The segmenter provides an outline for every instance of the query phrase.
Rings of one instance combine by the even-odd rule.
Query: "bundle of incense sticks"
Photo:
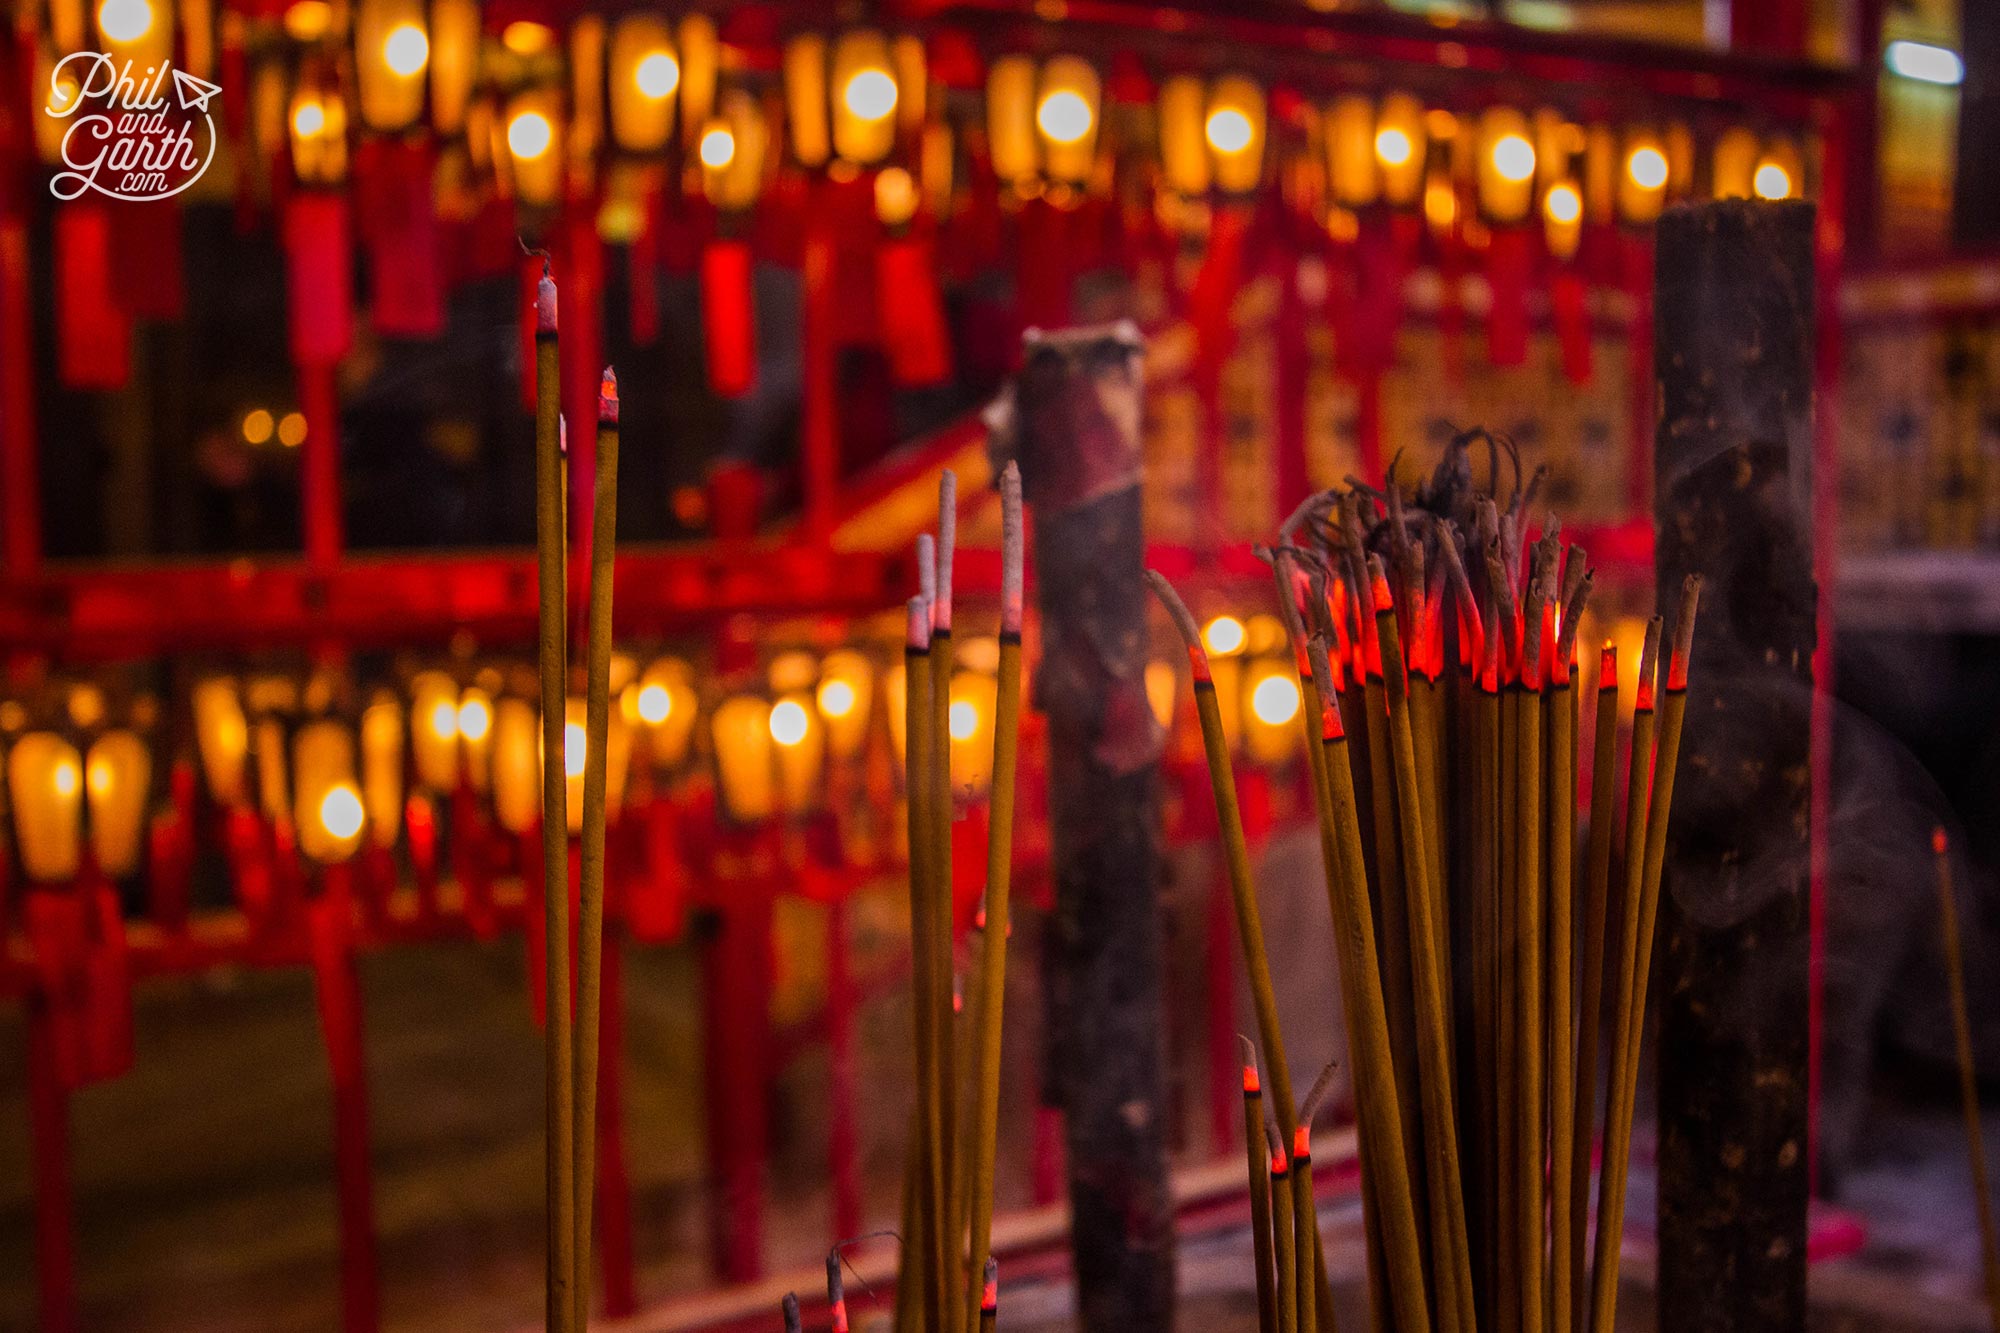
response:
[[[904,1189],[903,1266],[898,1288],[897,1328],[938,1333],[967,1333],[987,1317],[981,1286],[971,1280],[990,1256],[1020,699],[1024,564],[1021,484],[1011,462],[998,480],[1002,504],[1002,587],[987,864],[978,983],[963,1006],[955,974],[951,845],[954,796],[949,769],[952,651],[952,573],[957,499],[954,473],[941,475],[937,534],[918,538],[920,593],[907,604],[905,756],[917,1091],[912,1148]],[[959,1015],[970,1008],[961,1038]]]
[[[1614,1327],[1627,1165],[1666,832],[1679,749],[1699,580],[1684,586],[1661,691],[1655,691],[1661,621],[1650,622],[1632,705],[1621,848],[1614,825],[1619,724],[1617,652],[1605,644],[1589,733],[1594,763],[1588,832],[1578,835],[1579,744],[1586,733],[1574,670],[1576,636],[1593,581],[1583,552],[1562,540],[1553,517],[1530,542],[1535,478],[1498,495],[1502,442],[1475,431],[1453,441],[1435,473],[1411,494],[1352,485],[1309,498],[1266,551],[1300,679],[1308,765],[1335,937],[1357,1115],[1373,1326],[1402,1332],[1487,1327],[1514,1333]],[[1260,1313],[1265,1330],[1331,1326],[1323,1289],[1296,1276],[1319,1247],[1282,1148],[1308,1149],[1309,1108],[1290,1120],[1290,1082],[1220,712],[1197,624],[1165,578],[1151,581],[1187,646],[1264,1061],[1263,1076],[1245,1043],[1246,1130]],[[1594,1263],[1587,1262],[1592,1148],[1603,1135]],[[1276,1121],[1267,1178],[1258,1124],[1267,1087]],[[1486,486],[1474,485],[1474,443],[1487,445]]]
[[[574,1007],[566,1013],[554,998],[571,995],[566,786],[563,756],[569,667],[567,633],[567,464],[559,409],[557,289],[546,264],[537,291],[536,380],[537,537],[539,585],[539,665],[544,747],[542,825],[545,912],[545,994],[551,997],[545,1042],[547,1236],[545,1324],[549,1330],[580,1330],[587,1325],[595,1148],[607,800],[608,678],[611,642],[620,406],[614,372],[604,369],[599,396],[585,654],[586,734]]]

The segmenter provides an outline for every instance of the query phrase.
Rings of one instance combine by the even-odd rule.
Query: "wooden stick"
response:
[[[1574,639],[1574,620],[1563,620],[1548,669],[1549,693],[1545,709],[1547,793],[1546,859],[1548,864],[1546,981],[1549,1150],[1549,1235],[1548,1324],[1553,1333],[1572,1333],[1574,1314],[1571,1280],[1571,1246],[1574,1223],[1571,1182],[1577,1160],[1567,1118],[1574,1097],[1575,1075],[1573,973],[1573,897],[1574,889],[1576,697],[1570,662]],[[1573,617],[1581,604],[1572,601],[1561,613]],[[1573,551],[1568,558],[1580,569],[1581,554]]]
[[[600,386],[586,658],[586,749],[581,830],[577,1001],[574,1075],[576,1228],[574,1297],[577,1329],[587,1328],[590,1297],[603,934],[609,708],[608,678],[612,631],[619,436],[619,403],[615,373],[606,366]]]
[[[560,433],[556,287],[545,266],[537,291],[536,380],[537,543],[539,600],[539,667],[543,731],[542,832],[545,912],[544,977],[546,998],[545,1075],[547,1118],[545,1161],[547,1213],[545,1322],[549,1330],[575,1329],[574,1121],[572,1028],[569,1021],[570,957],[567,876],[566,778],[562,761],[565,720],[567,657],[565,622],[566,527]]]
[[[1268,1122],[1265,1127],[1269,1154],[1270,1192],[1273,1202],[1271,1216],[1278,1302],[1278,1326],[1281,1333],[1299,1333],[1295,1242],[1292,1234],[1294,1214],[1284,1203],[1290,1199],[1290,1181],[1289,1160],[1278,1130]]]
[[[1309,1122],[1301,1118],[1294,1135],[1290,1172],[1290,1201],[1293,1209],[1292,1230],[1294,1256],[1292,1265],[1296,1287],[1294,1299],[1296,1324],[1301,1333],[1310,1333],[1320,1326],[1317,1302],[1319,1257],[1314,1242],[1317,1226],[1313,1187]]]
[[[1409,941],[1416,1005],[1418,1070],[1431,1209],[1434,1291],[1439,1327],[1448,1330],[1464,1327],[1471,1322],[1472,1289],[1453,1090],[1445,985],[1435,947],[1436,933],[1429,909],[1429,894],[1416,888],[1428,882],[1428,847],[1418,803],[1418,786],[1403,656],[1387,581],[1378,560],[1371,563],[1371,583],[1375,597],[1375,622],[1389,707],[1390,748],[1393,761],[1401,855],[1410,891]]]
[[[1002,591],[985,899],[985,931],[974,1076],[977,1095],[972,1111],[970,1255],[975,1264],[989,1258],[993,1207],[1007,953],[1010,918],[1011,863],[1021,689],[1021,637],[1024,602],[1024,540],[1021,484],[1017,466],[1010,460],[1000,478],[1002,506]]]
[[[1611,1038],[1611,1063],[1607,1072],[1607,1097],[1591,1292],[1592,1330],[1613,1330],[1620,1269],[1625,1179],[1624,1159],[1629,1150],[1629,1122],[1622,1122],[1623,1089],[1629,1077],[1636,1081],[1636,1070],[1627,1070],[1628,1054],[1624,1038],[1634,1009],[1643,1008],[1644,994],[1635,995],[1640,929],[1649,788],[1653,769],[1652,750],[1658,722],[1655,707],[1655,679],[1661,623],[1657,616],[1649,622],[1641,655],[1627,773],[1620,954]]]
[[[1322,826],[1337,848],[1329,886],[1343,975],[1354,979],[1346,989],[1350,1057],[1354,1062],[1354,1089],[1364,1160],[1364,1182],[1372,1182],[1395,1329],[1421,1333],[1431,1327],[1422,1255],[1420,1225],[1396,1095],[1395,1058],[1391,1042],[1362,860],[1361,838],[1345,730],[1333,691],[1319,699],[1320,733],[1324,787],[1320,794]],[[1313,678],[1333,680],[1325,639],[1316,635],[1308,644]]]
[[[1517,716],[1514,753],[1517,795],[1515,928],[1516,938],[1516,1137],[1514,1219],[1522,1329],[1533,1331],[1545,1326],[1543,1270],[1545,1159],[1542,1001],[1546,984],[1541,961],[1545,889],[1542,874],[1542,618],[1546,604],[1539,579],[1532,579],[1522,638],[1522,679],[1515,697]]]
[[[1262,1093],[1253,1044],[1239,1034],[1243,1063],[1244,1132],[1251,1208],[1253,1253],[1261,1333],[1277,1333],[1278,1319],[1271,1225],[1272,1202],[1263,1131],[1264,1117]]]
[[[932,616],[929,597],[919,595],[908,602],[908,632],[905,651],[905,782],[908,824],[914,1019],[919,1117],[918,1204],[915,1243],[922,1256],[924,1277],[923,1328],[938,1330],[944,1240],[941,1142],[939,1137],[941,1090],[938,1063],[938,1014],[933,999],[939,966],[932,918],[936,903],[929,882],[935,863],[929,848],[934,828],[928,810],[935,790],[929,775],[934,761],[931,652]],[[928,535],[918,538],[918,562],[925,584],[932,585],[932,543]]]
[[[892,1322],[895,1333],[918,1333],[923,1307],[923,1294],[929,1288],[924,1266],[925,1247],[921,1242],[921,1202],[924,1180],[922,1097],[920,1088],[909,1117],[899,1220],[899,1264]]]
[[[1238,927],[1274,1101],[1273,1110],[1279,1121],[1280,1150],[1295,1128],[1293,1098],[1278,1015],[1227,742],[1222,731],[1219,708],[1206,654],[1194,619],[1169,582],[1156,571],[1147,570],[1146,578],[1185,641],[1193,676],[1194,691]]]
[[[1591,1152],[1593,1148],[1597,1085],[1596,1072],[1602,1035],[1605,935],[1616,788],[1616,750],[1618,726],[1618,671],[1616,645],[1607,640],[1602,647],[1595,707],[1592,800],[1584,879],[1579,880],[1582,957],[1576,1004],[1575,1080],[1570,1121],[1573,1167],[1570,1189],[1572,1222],[1568,1274],[1574,1319],[1582,1325],[1588,1270],[1586,1251]]]
[[[951,1228],[957,1217],[962,1146],[958,1132],[957,1059],[953,1002],[955,965],[952,830],[955,800],[950,771],[950,727],[951,685],[955,662],[952,634],[956,507],[956,476],[949,468],[940,473],[931,656],[932,757],[930,803],[932,872],[929,885],[933,900],[932,924],[937,971],[933,979],[938,1045],[936,1057],[940,1091],[939,1156],[943,1169],[939,1210],[944,1267],[939,1271],[940,1333],[957,1333],[967,1276],[962,1248],[966,1238]]]
[[[1981,1229],[1984,1284],[1993,1326],[2000,1330],[2000,1248],[1990,1190],[1969,1021],[1961,944],[1946,831],[1941,825],[1934,830],[1932,843],[1935,860],[1942,950],[1945,958],[1972,1184]]]

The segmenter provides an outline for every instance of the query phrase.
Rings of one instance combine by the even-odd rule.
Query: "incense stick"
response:
[[[559,417],[559,394],[557,289],[546,264],[537,291],[536,368],[536,472],[539,615],[539,667],[543,733],[542,816],[544,907],[544,976],[547,1007],[545,1042],[547,1248],[545,1326],[566,1333],[574,1328],[575,1241],[573,1059],[568,1013],[570,990],[567,854],[566,779],[562,762],[567,668],[565,617],[566,530]]]
[[[1548,786],[1546,847],[1548,864],[1546,990],[1548,1002],[1546,1046],[1548,1067],[1549,1233],[1548,1323],[1552,1333],[1571,1333],[1574,1317],[1571,1277],[1572,1234],[1575,1227],[1571,1183],[1577,1160],[1568,1120],[1575,1088],[1573,871],[1576,794],[1576,695],[1571,669],[1576,623],[1589,583],[1581,581],[1582,594],[1566,600],[1548,669],[1549,695],[1545,712]],[[1570,552],[1573,571],[1581,574],[1581,552]]]
[[[935,864],[929,848],[933,830],[928,810],[934,791],[929,775],[934,761],[931,652],[932,618],[930,599],[920,594],[908,602],[908,631],[905,650],[905,763],[914,1019],[919,1133],[917,1209],[914,1242],[922,1257],[924,1327],[938,1328],[944,1247],[940,1104],[943,1094],[939,1080],[937,1014],[933,999],[939,960],[935,955],[934,900],[929,883]],[[926,535],[918,539],[918,562],[927,586],[931,580],[931,541]]]
[[[1254,1273],[1258,1300],[1259,1326],[1263,1333],[1275,1333],[1278,1323],[1272,1231],[1272,1202],[1262,1128],[1264,1121],[1262,1093],[1253,1044],[1239,1034],[1242,1058],[1243,1120],[1251,1214]]]
[[[931,655],[932,744],[929,847],[933,863],[930,879],[936,972],[933,977],[940,1112],[938,1139],[942,1178],[938,1186],[942,1265],[938,1273],[941,1333],[953,1333],[959,1326],[965,1282],[963,1247],[966,1238],[951,1228],[957,1217],[962,1145],[958,1131],[957,1052],[953,1038],[954,906],[951,838],[955,800],[950,771],[951,736],[950,731],[951,686],[955,660],[953,644],[953,573],[957,513],[955,472],[944,468],[939,479]]]
[[[985,1260],[982,1275],[978,1325],[982,1333],[993,1333],[997,1326],[998,1298],[997,1259],[989,1255]]]
[[[1279,1129],[1267,1121],[1265,1128],[1269,1157],[1272,1239],[1278,1307],[1278,1326],[1281,1333],[1298,1333],[1298,1291],[1296,1275],[1297,1259],[1293,1230],[1294,1212],[1287,1205],[1290,1200],[1290,1164]]]
[[[2000,1248],[1990,1190],[1968,1012],[1962,952],[1946,831],[1941,825],[1933,831],[1932,845],[1935,859],[1941,946],[1945,960],[1962,1104],[1968,1143],[1969,1166],[1982,1239],[1982,1271],[1989,1310],[1995,1328],[2000,1328]]]
[[[987,863],[984,948],[974,1075],[977,1092],[971,1120],[970,1257],[975,1264],[989,1258],[993,1207],[1007,953],[1010,924],[1011,863],[1020,706],[1022,658],[1021,634],[1024,605],[1024,540],[1021,484],[1017,466],[1010,460],[1000,478],[1002,509],[1002,590]]]
[[[1581,939],[1583,950],[1576,1004],[1575,1080],[1570,1123],[1573,1165],[1570,1189],[1572,1224],[1568,1273],[1571,1308],[1577,1322],[1582,1325],[1588,1272],[1586,1253],[1588,1205],[1597,1090],[1596,1071],[1602,1034],[1605,935],[1616,784],[1616,750],[1618,726],[1618,662],[1616,646],[1607,640],[1601,650],[1595,719],[1590,825],[1584,879],[1578,888],[1582,896]]]

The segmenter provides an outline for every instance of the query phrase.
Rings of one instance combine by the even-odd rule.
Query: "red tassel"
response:
[[[1526,299],[1534,258],[1534,232],[1525,226],[1496,226],[1488,249],[1487,268],[1492,300],[1488,316],[1488,355],[1492,365],[1505,367],[1521,365],[1526,359],[1528,324]]]
[[[703,251],[701,280],[703,324],[710,387],[719,397],[736,398],[748,392],[755,383],[756,361],[755,324],[751,249],[745,241],[720,239],[711,242]]]
[[[926,237],[912,235],[884,240],[877,250],[877,302],[881,315],[883,347],[892,379],[901,386],[934,385],[947,379],[951,373],[951,353],[942,297],[938,287],[931,243]]]
[[[130,1069],[134,1059],[133,1006],[127,941],[116,889],[100,878],[94,886],[84,891],[89,901],[84,905],[95,931],[84,966],[86,1076],[94,1082],[115,1077]]]
[[[359,229],[369,258],[371,322],[377,332],[392,337],[431,338],[444,332],[445,302],[440,260],[440,238],[433,191],[434,157],[428,143],[373,141],[363,145],[364,160],[357,164],[355,176]]]
[[[430,801],[419,795],[412,795],[406,803],[404,825],[413,878],[417,889],[419,919],[426,923],[434,921],[439,913],[440,888],[436,820]]]
[[[1558,339],[1564,373],[1571,383],[1581,385],[1590,381],[1592,366],[1592,346],[1586,287],[1582,276],[1571,267],[1555,275],[1551,287],[1552,316]]]
[[[136,318],[167,320],[180,319],[186,303],[182,261],[181,211],[175,199],[122,203],[108,211],[111,219],[111,265],[113,285],[127,311]]]
[[[345,197],[333,192],[301,189],[292,194],[285,211],[284,234],[287,262],[290,346],[293,360],[300,365],[327,366],[337,362],[350,345],[353,321],[348,214]]]
[[[105,204],[77,202],[57,206],[54,225],[55,290],[62,295],[56,303],[58,375],[65,386],[80,389],[116,389],[126,384],[130,370],[130,322],[113,285],[111,271],[111,224]]]

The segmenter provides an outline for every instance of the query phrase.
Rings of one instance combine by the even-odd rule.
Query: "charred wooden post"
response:
[[[1160,918],[1157,891],[1161,862],[1160,734],[1143,689],[1149,645],[1141,518],[1141,340],[1130,324],[1028,334],[1015,392],[1013,431],[995,430],[995,453],[1013,448],[1031,510],[1043,649],[1033,697],[1047,716],[1055,912],[1047,942],[1052,1092],[1065,1116],[1080,1324],[1089,1331],[1173,1328],[1174,1265],[1172,1211],[1166,1171]]]
[[[1656,257],[1656,363],[1661,405],[1655,458],[1660,606],[1672,606],[1687,573],[1704,577],[1702,621],[1685,687],[1689,694],[1662,893],[1659,1054],[1659,1327],[1680,1330],[1796,1330],[1805,1326],[1806,1276],[1811,661],[1816,634],[1811,530],[1814,290],[1812,205],[1731,201],[1672,208],[1659,222]]]

